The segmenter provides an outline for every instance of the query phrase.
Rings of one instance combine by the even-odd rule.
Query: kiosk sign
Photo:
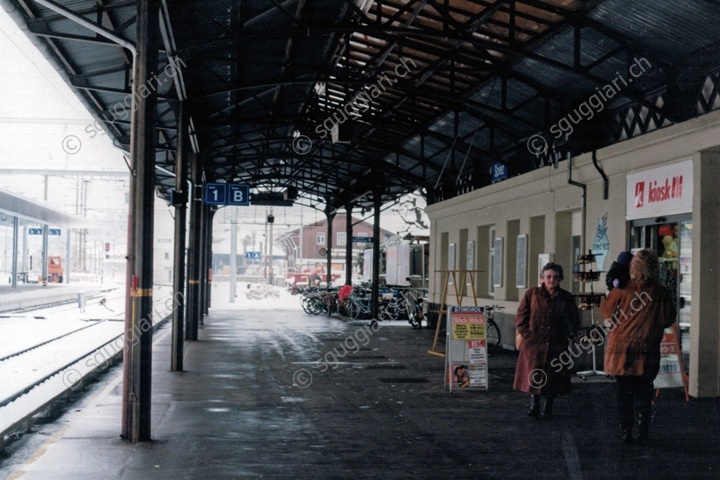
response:
[[[626,218],[630,220],[651,217],[659,215],[670,215],[692,212],[693,180],[693,164],[691,159],[679,163],[634,174],[627,175],[626,198]]]

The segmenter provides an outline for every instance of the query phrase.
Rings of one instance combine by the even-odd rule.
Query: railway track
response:
[[[31,430],[33,418],[55,406],[58,402],[83,386],[89,379],[121,359],[124,343],[124,321],[100,320],[76,329],[59,334],[47,339],[37,341],[0,357],[0,443],[0,450],[4,447],[6,439]],[[154,300],[154,305],[160,308],[154,309],[154,328],[158,327],[171,316],[172,311],[167,311],[168,298]],[[114,315],[122,315],[121,311]]]

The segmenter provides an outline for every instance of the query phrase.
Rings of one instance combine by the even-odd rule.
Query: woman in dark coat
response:
[[[542,285],[529,289],[524,296],[518,309],[515,320],[516,331],[522,337],[514,380],[514,389],[532,394],[532,406],[528,416],[540,418],[540,395],[546,396],[546,402],[542,413],[543,417],[552,417],[553,396],[570,393],[571,371],[557,360],[559,355],[568,350],[569,340],[577,331],[580,323],[578,309],[571,293],[558,287],[563,278],[563,269],[559,264],[549,263],[542,268],[540,279]]]
[[[675,320],[676,313],[669,290],[658,283],[659,264],[657,255],[653,250],[643,249],[635,253],[630,265],[631,282],[625,287],[611,290],[600,309],[610,329],[605,350],[604,372],[615,377],[618,387],[617,394],[618,408],[623,443],[633,443],[632,432],[634,421],[634,402],[640,403],[637,413],[639,431],[638,442],[644,444],[648,440],[653,390],[653,381],[658,373],[660,364],[660,345],[664,332]]]

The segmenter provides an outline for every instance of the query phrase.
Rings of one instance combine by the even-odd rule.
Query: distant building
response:
[[[288,272],[316,272],[322,275],[326,273],[327,261],[327,251],[330,250],[332,261],[331,269],[333,277],[337,276],[344,280],[346,247],[351,239],[346,231],[346,214],[339,214],[334,217],[332,228],[332,239],[327,239],[327,220],[320,221],[283,233],[275,241],[282,246],[287,258]],[[367,222],[353,218],[353,225],[351,237],[373,239],[373,225]],[[353,270],[359,274],[361,271],[358,263],[361,253],[366,249],[372,248],[372,241],[364,242],[355,241],[353,245]],[[392,237],[394,233],[381,228],[380,243]]]

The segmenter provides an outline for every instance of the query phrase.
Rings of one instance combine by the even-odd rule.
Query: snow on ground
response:
[[[236,297],[231,301],[230,294],[230,282],[213,282],[212,286],[211,301],[211,308],[219,309],[242,310],[283,310],[302,311],[301,303],[302,295],[291,295],[287,288],[281,287],[275,287],[259,284],[249,284],[246,282],[236,282]],[[260,299],[248,298],[248,290],[254,289],[262,292],[265,288],[271,289],[278,296],[268,296]]]

